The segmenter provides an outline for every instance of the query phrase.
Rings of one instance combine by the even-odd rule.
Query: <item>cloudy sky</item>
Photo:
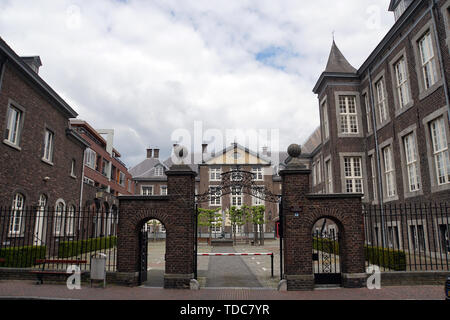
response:
[[[218,129],[225,136],[227,129],[264,130],[279,130],[279,146],[283,151],[292,142],[303,143],[319,124],[318,104],[312,88],[326,65],[334,31],[337,44],[352,65],[358,69],[394,23],[393,13],[387,11],[389,0],[316,0],[312,1],[290,0],[65,0],[0,0],[0,36],[20,55],[39,55],[43,63],[40,74],[79,114],[79,118],[86,120],[95,128],[115,128],[115,147],[120,151],[126,164],[131,167],[144,159],[146,147],[159,147],[163,156],[169,156],[173,132],[178,129],[193,131],[195,121],[201,121],[203,130]]]

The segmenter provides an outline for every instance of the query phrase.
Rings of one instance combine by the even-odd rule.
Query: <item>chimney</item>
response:
[[[153,150],[151,149],[147,149],[147,156],[148,160],[150,158],[152,158],[152,154]]]
[[[266,146],[262,148],[262,152],[263,151],[262,153],[265,157],[268,153],[268,147]]]
[[[21,58],[34,72],[38,74],[39,72],[39,68],[43,65],[39,56],[32,56],[30,57],[21,57]]]
[[[159,155],[160,149],[154,149],[154,158],[159,159]]]
[[[208,144],[202,144],[202,163],[204,163],[204,158],[207,153],[207,150]]]

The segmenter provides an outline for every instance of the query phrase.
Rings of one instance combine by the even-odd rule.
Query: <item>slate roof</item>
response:
[[[333,41],[332,46],[326,68],[324,72],[329,73],[356,73],[357,71],[347,60],[337,46],[334,40]]]

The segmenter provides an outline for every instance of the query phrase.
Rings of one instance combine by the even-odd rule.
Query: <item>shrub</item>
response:
[[[35,265],[35,261],[39,259],[45,259],[46,255],[46,246],[24,246],[22,247],[12,247],[4,248],[0,249],[0,258],[4,258],[6,262],[0,262],[0,267],[11,268],[27,268]]]
[[[406,252],[399,250],[394,250],[387,248],[369,246],[365,245],[365,260],[373,264],[393,270],[398,271],[406,271]],[[339,256],[339,243],[335,241],[324,238],[314,238],[313,243],[313,249],[329,253],[333,253]]]
[[[73,241],[68,241],[60,242],[58,250],[58,258],[65,258],[77,256],[81,254],[90,252],[104,249],[108,249],[116,246],[117,242],[117,236],[110,236],[112,237],[94,238],[85,240]]]
[[[369,246],[365,246],[365,254],[366,260],[373,264],[387,268],[397,271],[406,271],[406,255],[404,251],[378,247]]]

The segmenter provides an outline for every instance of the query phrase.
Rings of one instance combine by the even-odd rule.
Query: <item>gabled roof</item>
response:
[[[140,163],[129,170],[129,172],[132,176],[133,178],[140,177],[147,177],[147,175],[151,174],[151,170],[153,169],[159,164],[163,165],[159,159],[153,158],[146,158],[145,160]]]
[[[45,93],[49,97],[57,103],[53,104],[50,104],[55,106],[69,118],[76,118],[78,115],[67,102],[64,101],[43,79],[34,71],[31,68],[23,59],[19,57],[7,43],[0,37],[0,58],[3,53],[10,63],[23,73],[28,79]]]
[[[347,60],[337,46],[334,40],[333,41],[332,46],[326,68],[324,72],[329,73],[356,73],[357,71]]]
[[[238,143],[233,143],[228,147],[223,149],[223,150],[210,155],[210,156],[205,158],[204,161],[206,163],[217,157],[221,156],[227,153],[232,150],[237,149],[239,149],[263,161],[271,164],[271,160],[263,155],[259,153],[257,153],[243,146]]]

